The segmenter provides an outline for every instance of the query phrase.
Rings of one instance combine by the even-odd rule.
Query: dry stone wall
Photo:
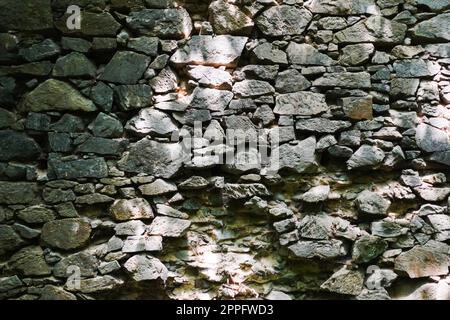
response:
[[[450,179],[450,0],[225,0],[0,0],[0,299],[232,299],[251,298],[274,299],[449,299]],[[229,131],[243,135],[236,145],[223,142]],[[76,11],[66,10],[73,5],[81,9],[81,26],[76,28]]]

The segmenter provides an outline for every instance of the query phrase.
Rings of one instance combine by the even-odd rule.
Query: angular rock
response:
[[[398,237],[406,233],[407,229],[394,222],[390,220],[384,219],[386,220],[375,221],[377,222],[373,222],[372,221],[371,228],[372,235],[381,237],[385,238],[389,238]]]
[[[312,188],[303,194],[301,195],[300,199],[305,202],[309,203],[313,203],[322,202],[328,199],[328,196],[330,192],[330,186],[326,185],[322,185],[324,186],[317,186]]]
[[[313,136],[301,141],[297,145],[283,144],[272,151],[270,162],[270,170],[276,172],[280,170],[286,169],[294,171],[298,173],[308,173],[313,172],[317,169],[318,165],[317,159],[315,154],[316,146],[316,138]]]
[[[424,77],[428,77],[436,75],[440,70],[440,65],[431,61],[426,61],[422,59],[405,59],[398,61],[394,62],[393,67],[397,77],[410,78]]]
[[[230,73],[216,68],[204,66],[196,66],[189,69],[188,68],[188,72],[189,76],[196,80],[200,85],[215,89],[228,90],[232,88],[232,78]]]
[[[319,114],[328,111],[328,106],[326,102],[325,95],[318,93],[309,92],[305,91],[300,91],[298,92],[278,95],[276,98],[276,105],[274,109],[274,113],[282,115],[291,115],[310,116]]]
[[[303,8],[298,8],[293,6],[283,5],[271,7],[258,16],[256,20],[257,25],[264,35],[274,37],[292,35],[301,35],[305,30],[312,18],[311,12]]]
[[[99,137],[108,138],[117,138],[122,136],[123,131],[123,127],[121,122],[117,119],[111,116],[104,113],[99,113],[93,122],[88,127],[92,132],[95,136]]]
[[[255,183],[253,184],[233,184],[227,183],[223,190],[223,195],[231,199],[241,199],[250,198],[254,196],[268,196],[271,194],[264,185]]]
[[[165,93],[176,90],[178,86],[178,78],[176,74],[171,68],[167,67],[162,70],[161,71],[158,75],[149,81],[150,86],[151,86],[155,93]]]
[[[206,188],[209,184],[208,180],[200,176],[193,176],[178,184],[180,189],[185,190],[195,190],[202,189]]]
[[[375,15],[361,21],[348,28],[338,32],[333,36],[338,43],[359,43],[364,42],[384,44],[395,43],[402,43],[406,33],[407,27],[405,24],[389,20],[379,15]]]
[[[289,69],[279,73],[276,79],[275,87],[277,92],[284,93],[292,93],[308,89],[312,84],[298,71],[294,69]]]
[[[111,207],[110,212],[113,217],[116,221],[124,221],[138,219],[150,219],[154,217],[153,211],[151,206],[145,199],[141,198],[135,198],[130,200],[124,199],[120,199],[115,201]]]
[[[197,87],[193,93],[193,97],[189,106],[193,108],[203,109],[207,109],[211,111],[224,111],[227,107],[233,98],[233,93],[229,91],[206,88]]]
[[[14,131],[8,130],[0,130],[0,161],[8,162],[9,161],[14,160],[18,161],[37,160],[41,153],[41,149],[39,145],[33,139],[29,137],[25,134]]]
[[[6,204],[10,205],[19,204],[35,204],[39,202],[39,189],[36,183],[22,182],[10,182],[0,181],[0,204]]]
[[[148,255],[140,254],[142,255],[136,255],[132,257],[125,262],[124,267],[131,275],[134,280],[139,282],[140,281],[152,280],[161,279],[165,282],[168,276],[168,271],[164,264],[158,259]]]
[[[450,150],[450,139],[447,133],[444,131],[427,124],[422,123],[417,126],[416,131],[416,142],[419,148],[426,152],[445,151]]]
[[[125,222],[117,224],[114,229],[117,236],[139,236],[143,234],[146,231],[147,227],[142,221],[138,220],[133,220],[131,221]]]
[[[432,18],[419,23],[413,29],[413,35],[419,39],[428,40],[444,40],[450,41],[450,32],[448,22],[450,18],[450,13],[443,13]]]
[[[32,206],[24,209],[20,211],[17,215],[19,218],[27,223],[32,224],[41,224],[55,219],[55,215],[54,211],[41,205],[35,205],[37,206]]]
[[[327,133],[334,133],[345,129],[351,127],[351,123],[347,121],[337,120],[331,120],[324,118],[312,118],[310,119],[301,119],[296,122],[296,129],[298,130],[310,132]]]
[[[414,190],[418,193],[421,198],[427,201],[438,202],[436,201],[441,201],[445,200],[450,193],[450,188],[448,187],[446,188],[415,188]]]
[[[294,256],[305,259],[323,259],[325,260],[330,259],[334,259],[345,256],[347,254],[347,250],[342,241],[333,239],[332,240],[322,241],[300,241],[288,247]]]
[[[84,246],[88,242],[91,232],[91,227],[89,223],[82,219],[70,218],[68,219],[56,220],[48,222],[43,226],[41,237],[42,241],[52,247],[64,250],[68,250],[77,249]]]
[[[404,252],[395,259],[395,270],[406,272],[410,278],[419,278],[423,277],[444,275],[448,273],[449,262],[448,258],[448,254],[439,252],[423,246],[415,246],[415,247],[406,252]]]
[[[176,53],[169,59],[176,64],[189,64],[213,66],[223,66],[232,67],[236,65],[236,61],[240,57],[248,39],[247,37],[243,37],[223,35],[214,37],[203,35],[198,36],[194,36],[188,41],[184,47],[176,51]]]
[[[181,219],[169,217],[164,217],[158,216],[153,220],[151,224],[148,228],[148,233],[151,235],[159,235],[163,237],[179,237],[183,234],[186,229],[188,229],[191,224],[192,223],[188,220]]]
[[[44,258],[44,254],[42,248],[38,246],[28,246],[20,250],[13,255],[11,257],[8,262],[8,268],[16,271],[25,276],[43,276],[51,274],[51,268],[46,262]]]
[[[175,184],[171,182],[167,182],[161,179],[158,179],[153,182],[149,184],[144,185],[140,187],[139,188],[143,195],[150,196],[155,196],[173,192],[177,192],[177,188]]]
[[[144,55],[137,53],[129,51],[118,51],[106,66],[103,73],[100,77],[100,80],[116,83],[123,84],[136,84],[142,77],[150,62],[150,58]]]
[[[349,45],[345,46],[342,50],[342,54],[339,60],[342,65],[348,66],[359,65],[364,63],[368,61],[370,57],[373,53],[375,49],[373,44],[356,44],[354,45]]]
[[[372,96],[368,96],[366,97],[350,97],[342,98],[342,102],[344,114],[351,119],[358,120],[365,120],[363,119],[371,120],[373,117],[373,103]]]
[[[364,275],[362,272],[355,270],[348,270],[345,266],[339,270],[332,275],[328,280],[323,283],[320,287],[321,288],[328,291],[340,294],[357,296],[361,293],[363,288],[364,282]]]
[[[134,117],[126,124],[125,128],[130,131],[139,136],[154,135],[167,135],[172,133],[178,130],[177,126],[171,118],[165,113],[161,111],[156,110],[152,108],[147,108],[141,110],[138,115]]]
[[[324,87],[331,87],[354,88],[360,89],[365,88],[371,88],[371,83],[370,74],[366,72],[341,72],[337,73],[327,73],[321,77],[313,81],[313,86]]]
[[[27,60],[27,61],[32,62],[48,59],[59,55],[61,51],[59,45],[55,43],[52,39],[47,39],[39,43],[33,45],[27,48],[20,49],[19,54]]]
[[[156,37],[152,37],[142,36],[143,37],[133,38],[129,39],[128,43],[127,44],[128,48],[137,52],[155,57],[158,55],[159,41],[160,40]]]
[[[91,137],[80,145],[78,147],[75,152],[78,153],[92,153],[100,155],[117,155],[117,156],[121,155],[126,147],[127,141],[125,140],[116,140],[108,139],[97,137]]]
[[[355,201],[356,206],[359,212],[363,214],[370,215],[387,215],[391,202],[374,192],[366,190],[359,194]]]
[[[347,166],[349,170],[360,168],[376,166],[380,164],[384,160],[385,154],[381,149],[375,146],[363,145],[357,150],[347,162]]]
[[[291,64],[305,65],[309,65],[330,66],[336,62],[327,55],[319,52],[316,48],[309,44],[304,43],[300,44],[293,42],[291,42],[287,48],[286,52],[287,52],[288,57]]]
[[[55,77],[63,77],[78,78],[76,77],[85,78],[91,78],[95,77],[96,73],[96,67],[86,56],[81,53],[73,52],[59,58],[56,62],[54,66],[52,75]]]
[[[257,80],[243,80],[245,81],[236,82],[233,87],[233,93],[239,96],[244,98],[261,96],[262,95],[274,94],[275,90],[268,82]]]
[[[388,243],[382,239],[378,237],[367,235],[369,236],[364,236],[359,239],[354,243],[352,251],[352,259],[357,263],[367,263],[375,259],[383,253],[388,247]]]
[[[53,159],[48,161],[48,167],[51,172],[55,174],[57,179],[67,179],[92,178],[104,178],[108,176],[108,169],[105,160],[102,158],[94,158],[90,159],[83,159],[68,161],[62,161],[57,159]]]
[[[0,255],[2,255],[10,251],[13,251],[20,247],[24,245],[25,243],[20,237],[14,230],[11,226],[7,225],[0,225]]]
[[[95,255],[89,252],[79,252],[64,258],[54,265],[53,273],[56,277],[65,278],[72,276],[75,269],[74,267],[80,268],[77,271],[81,277],[91,277],[96,275],[99,262]]]
[[[165,39],[180,39],[189,37],[192,30],[192,22],[188,12],[183,8],[182,7],[175,9],[144,9],[140,11],[131,12],[126,19],[126,22],[129,28],[140,35],[152,36]]]
[[[112,198],[106,195],[97,193],[92,193],[94,194],[89,194],[80,196],[76,198],[75,203],[78,205],[89,205],[91,206],[97,204],[103,204],[110,203],[114,201],[114,198]]]
[[[124,283],[124,280],[119,280],[113,277],[107,275],[105,276],[99,276],[94,278],[84,279],[80,280],[79,287],[75,286],[71,288],[71,285],[66,284],[66,289],[71,291],[85,293],[85,294],[101,292],[106,291],[111,291]]]
[[[185,159],[185,155],[181,143],[162,143],[145,138],[131,145],[129,153],[124,155],[124,156],[119,162],[119,167],[120,169],[128,172],[145,173],[159,177],[169,178],[179,171]]]
[[[128,253],[133,253],[147,251],[149,252],[154,251],[161,251],[163,247],[162,242],[163,237],[159,236],[130,236],[124,241],[124,245],[121,252]]]
[[[288,64],[287,57],[286,53],[283,51],[274,46],[272,43],[267,42],[257,46],[253,51],[254,54],[258,60],[264,63],[281,64]]]
[[[227,2],[223,0],[220,0],[211,2],[209,9],[209,20],[214,30],[215,34],[250,35],[254,25],[253,20],[243,12],[241,10],[239,7]]]
[[[395,78],[391,80],[391,87],[390,96],[394,98],[402,98],[411,96],[415,96],[416,93],[419,86],[420,81],[419,79],[411,78]]]
[[[49,79],[41,84],[23,98],[20,104],[20,108],[25,111],[32,111],[36,112],[47,111],[81,111],[90,112],[98,110],[93,102],[82,95],[75,89],[67,83],[53,79]]]
[[[59,287],[51,285],[46,285],[42,288],[41,292],[41,296],[40,294],[39,300],[77,300],[76,296],[70,293]]]

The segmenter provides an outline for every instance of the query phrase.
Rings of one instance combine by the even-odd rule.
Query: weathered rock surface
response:
[[[50,246],[58,249],[69,250],[80,248],[86,244],[89,239],[91,232],[91,226],[85,220],[79,219],[70,219],[55,220],[47,222],[43,227],[41,237],[42,241]]]

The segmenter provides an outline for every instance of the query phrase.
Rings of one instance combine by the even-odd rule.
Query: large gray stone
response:
[[[275,87],[278,93],[292,93],[308,89],[312,85],[300,72],[295,69],[289,69],[279,73],[276,79]]]
[[[54,266],[53,270],[53,274],[57,277],[63,278],[67,278],[73,275],[74,267],[79,268],[79,275],[83,277],[91,277],[96,275],[98,266],[99,266],[99,261],[96,256],[92,253],[88,252],[78,252],[62,259]]]
[[[361,192],[356,199],[355,203],[357,208],[360,213],[368,215],[387,215],[391,202],[374,192],[366,190]]]
[[[75,78],[79,77],[84,78],[94,78],[96,74],[96,68],[95,64],[90,61],[83,53],[73,52],[59,58],[56,62],[53,69],[52,75],[55,77],[68,77]]]
[[[359,65],[367,62],[375,50],[374,45],[369,43],[370,44],[361,44],[349,45],[345,46],[342,50],[342,54],[340,57],[339,62],[343,65],[348,66]]]
[[[193,97],[189,106],[193,108],[203,109],[207,109],[211,111],[224,111],[227,107],[233,98],[233,93],[229,91],[198,87],[193,91]]]
[[[70,250],[77,249],[84,246],[88,242],[91,232],[91,227],[89,223],[82,219],[72,218],[68,218],[70,219],[54,220],[46,223],[43,227],[41,237],[42,241],[52,247],[64,250]]]
[[[220,0],[211,2],[209,9],[209,20],[214,30],[215,34],[250,35],[254,25],[253,20],[242,11],[239,7],[232,4],[226,1]]]
[[[349,170],[360,168],[370,167],[379,165],[384,159],[385,153],[379,148],[375,146],[363,145],[357,150],[347,162],[347,166]]]
[[[123,221],[139,219],[150,219],[154,217],[153,210],[148,201],[142,198],[136,198],[132,199],[122,199],[116,200],[110,208],[110,212],[113,218],[118,221]]]
[[[179,171],[185,159],[185,155],[181,143],[162,143],[145,138],[131,145],[129,153],[124,155],[119,164],[120,169],[128,172],[143,173],[165,178],[169,178]]]
[[[233,87],[233,93],[242,98],[255,97],[263,95],[267,95],[274,94],[275,90],[269,83],[265,81],[255,80],[244,80],[236,83]]]
[[[188,229],[191,224],[192,223],[188,220],[181,219],[164,216],[157,216],[152,222],[148,228],[148,233],[151,235],[158,235],[164,237],[180,237]]]
[[[312,18],[311,12],[303,8],[285,5],[273,6],[262,13],[256,20],[257,25],[264,35],[274,37],[292,35],[299,35],[303,33]]]
[[[328,106],[326,102],[325,95],[318,93],[309,92],[305,91],[300,91],[298,92],[278,95],[276,98],[276,105],[274,109],[274,113],[282,115],[289,115],[310,116],[319,114],[328,111]]]
[[[294,244],[289,246],[288,248],[292,253],[296,257],[306,259],[314,259],[314,258],[327,260],[330,259],[334,259],[345,256],[347,253],[347,249],[342,241],[333,239],[332,240],[314,241],[300,241]]]
[[[160,260],[149,255],[142,254],[140,255],[136,255],[132,257],[125,262],[124,267],[131,275],[134,280],[140,282],[138,281],[154,280],[161,279],[165,282],[168,276],[168,271],[164,264]]]
[[[295,145],[287,144],[283,144],[277,148],[275,148],[272,152],[270,160],[270,170],[277,171],[285,169],[294,171],[298,173],[308,173],[313,172],[317,169],[318,165],[315,153],[316,145],[316,140],[313,136],[299,142]]]
[[[184,47],[179,49],[170,59],[174,64],[188,64],[232,67],[236,65],[237,60],[241,55],[246,43],[247,43],[248,37],[243,37],[223,35],[214,37],[212,36],[200,35],[198,36],[194,36],[188,41]]]
[[[0,181],[0,204],[36,204],[39,200],[39,189],[37,185],[38,184],[26,182],[10,182]]]
[[[299,130],[308,132],[327,133],[334,133],[345,129],[350,127],[351,123],[347,121],[337,120],[331,120],[324,118],[312,118],[310,119],[301,119],[296,122],[296,129]]]
[[[309,44],[304,43],[300,44],[299,43],[291,42],[286,50],[290,63],[294,64],[303,65],[310,65],[329,66],[335,63],[335,61],[327,55],[320,52],[316,48]]]
[[[48,166],[50,171],[55,174],[57,179],[67,179],[90,178],[104,178],[108,176],[108,169],[105,160],[102,158],[94,158],[90,159],[81,159],[69,161],[63,161],[56,159],[52,159],[48,161]]]
[[[119,85],[114,88],[114,97],[116,102],[122,110],[126,111],[134,109],[149,107],[151,104],[153,95],[151,87],[147,85],[143,84],[138,84],[134,85]]]
[[[44,258],[44,254],[42,248],[38,246],[28,246],[20,250],[13,255],[11,257],[8,262],[8,268],[16,271],[25,276],[43,276],[51,274],[51,268],[46,262]]]
[[[93,102],[82,95],[75,89],[67,83],[53,79],[49,79],[41,84],[23,98],[20,104],[20,108],[24,111],[32,111],[36,112],[47,111],[83,111],[90,112],[98,110]]]
[[[347,295],[351,295],[355,296],[360,294],[363,288],[364,280],[364,275],[361,271],[355,270],[348,270],[345,266],[336,272],[327,280],[320,286],[321,288],[331,292]]]
[[[70,35],[75,35],[91,37],[115,37],[117,33],[122,26],[111,14],[107,12],[102,12],[98,13],[85,10],[81,12],[81,28],[77,29],[69,30],[67,26],[68,14],[63,15],[60,19],[56,20],[55,23],[56,28],[60,30],[63,34]],[[68,2],[64,8],[64,10],[67,10],[68,6],[72,4],[72,2]]]
[[[128,130],[139,136],[154,135],[167,135],[173,132],[179,130],[177,126],[171,118],[165,113],[161,111],[151,108],[147,108],[141,110],[138,115],[129,120],[125,127]]]
[[[122,84],[136,84],[143,75],[146,69],[150,62],[150,58],[144,55],[137,53],[129,51],[118,51],[106,66],[104,72],[100,77],[100,81],[101,80]]]
[[[423,246],[416,246],[410,250],[399,255],[395,260],[395,270],[406,272],[410,278],[416,278],[432,276],[446,275],[448,272],[449,264],[448,253],[439,252]]]
[[[440,70],[440,65],[434,62],[430,61],[426,61],[422,59],[405,59],[394,62],[393,67],[397,77],[404,78],[430,77],[436,75]]]
[[[377,43],[383,44],[384,43],[402,43],[407,29],[406,25],[398,22],[389,20],[379,15],[374,15],[355,24],[350,27],[336,33],[334,37],[337,42],[342,43],[358,43],[362,42]]]
[[[327,73],[321,77],[313,81],[313,86],[324,87],[331,87],[354,88],[359,88],[357,89],[366,88],[371,88],[371,83],[370,74],[366,72],[340,72],[338,73]]]
[[[450,150],[450,140],[447,132],[444,131],[427,124],[423,123],[417,126],[416,131],[416,142],[419,148],[427,152],[444,151]]]
[[[450,27],[448,22],[450,18],[450,13],[445,13],[436,16],[428,20],[426,20],[416,25],[413,29],[413,33],[415,37],[426,40],[450,40]]]
[[[192,22],[188,12],[183,8],[181,7],[176,9],[144,9],[140,11],[131,12],[129,16],[126,19],[126,23],[130,29],[141,35],[153,36],[161,38],[174,39],[188,38],[192,30]]]
[[[367,235],[362,237],[355,242],[353,246],[352,253],[352,259],[357,263],[367,263],[375,259],[385,251],[388,247],[388,243],[381,238],[375,236],[371,236]]]

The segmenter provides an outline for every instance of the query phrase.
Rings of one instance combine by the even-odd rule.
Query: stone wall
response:
[[[449,211],[450,177],[450,0],[214,0],[0,0],[0,299],[229,299],[252,298],[277,299],[425,299],[450,298],[449,275],[450,218]],[[239,130],[266,145],[278,161],[265,161],[252,147],[235,152],[234,145],[210,144],[212,139],[225,136],[228,130]],[[67,9],[71,4],[81,7],[81,29],[70,29],[66,23],[75,19]],[[182,138],[195,131],[191,149],[185,150]],[[220,157],[231,152],[233,161],[220,162]]]

